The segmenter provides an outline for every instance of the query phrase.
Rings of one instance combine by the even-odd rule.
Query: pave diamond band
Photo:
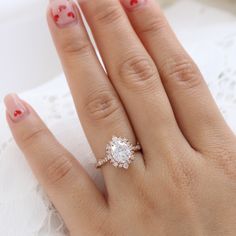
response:
[[[123,168],[128,169],[130,164],[134,160],[135,156],[134,157],[135,152],[141,151],[141,147],[139,143],[135,146],[134,146],[125,138],[117,137],[113,136],[111,141],[107,144],[106,149],[106,157],[97,161],[96,167],[99,168],[103,166],[105,164],[109,162],[115,167]]]

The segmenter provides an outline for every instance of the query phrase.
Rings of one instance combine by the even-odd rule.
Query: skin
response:
[[[59,144],[32,108],[25,102],[29,114],[16,123],[7,115],[8,122],[17,143],[25,155],[33,171],[64,220],[72,236],[84,235],[89,236],[174,236],[232,236],[236,236],[236,137],[227,125],[217,107],[198,68],[181,46],[156,2],[151,0],[137,7],[125,8],[118,0],[100,0],[98,1],[82,1],[80,6],[91,28],[107,72],[105,73],[96,55],[82,22],[79,10],[74,6],[77,16],[77,21],[64,27],[56,26],[49,7],[48,14],[49,26],[69,84],[75,105],[89,142],[97,159],[105,155],[104,148],[113,135],[126,137],[134,144],[139,141],[142,147],[142,153],[137,153],[136,158],[128,170],[116,168],[109,164],[104,165],[101,170],[106,184],[106,194],[101,193],[72,155]]]

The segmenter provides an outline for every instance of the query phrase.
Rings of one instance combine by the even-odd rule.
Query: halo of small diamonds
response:
[[[109,143],[106,148],[106,154],[107,158],[114,167],[129,169],[129,166],[134,159],[134,153],[135,153],[133,145],[125,138],[117,137],[113,136],[111,141]]]
[[[113,136],[111,141],[107,144],[106,149],[106,157],[97,161],[96,167],[99,168],[109,162],[115,167],[117,168],[121,168],[128,169],[130,165],[135,158],[135,152],[141,151],[141,147],[139,143],[138,143],[134,146],[125,138],[124,138]]]

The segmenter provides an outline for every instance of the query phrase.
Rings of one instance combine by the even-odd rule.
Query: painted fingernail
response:
[[[75,10],[74,7],[73,1],[69,0],[50,0],[50,6],[53,19],[56,24],[60,27],[64,27],[66,26],[74,23],[77,22],[77,15]]]
[[[7,111],[10,117],[13,122],[17,122],[21,120],[27,115],[29,114],[29,112],[19,97],[15,94],[9,94],[11,95],[7,95],[4,100]]]
[[[127,8],[130,9],[136,8],[141,6],[145,4],[147,1],[148,0],[121,0],[123,5]]]

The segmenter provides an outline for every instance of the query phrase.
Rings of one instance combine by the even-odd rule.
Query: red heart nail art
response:
[[[57,22],[59,20],[60,16],[58,15],[54,15],[53,17],[55,22]]]
[[[20,110],[16,110],[14,113],[14,117],[17,117],[22,115],[24,113]]]
[[[73,12],[69,12],[67,15],[69,16],[67,17],[70,17],[75,18],[75,14]]]
[[[50,2],[50,4],[52,15],[54,21],[58,26],[63,27],[67,26],[77,21],[77,13],[75,9],[76,7],[73,1],[69,0],[54,0]]]
[[[138,0],[130,0],[130,5],[132,6],[136,4],[138,4]]]
[[[10,94],[6,96],[4,100],[7,110],[9,117],[13,122],[17,122],[22,120],[25,117],[30,114],[26,106],[22,100],[15,94]]]
[[[144,5],[149,1],[147,0],[121,0],[122,4],[127,8],[129,9],[133,9],[138,8]]]

